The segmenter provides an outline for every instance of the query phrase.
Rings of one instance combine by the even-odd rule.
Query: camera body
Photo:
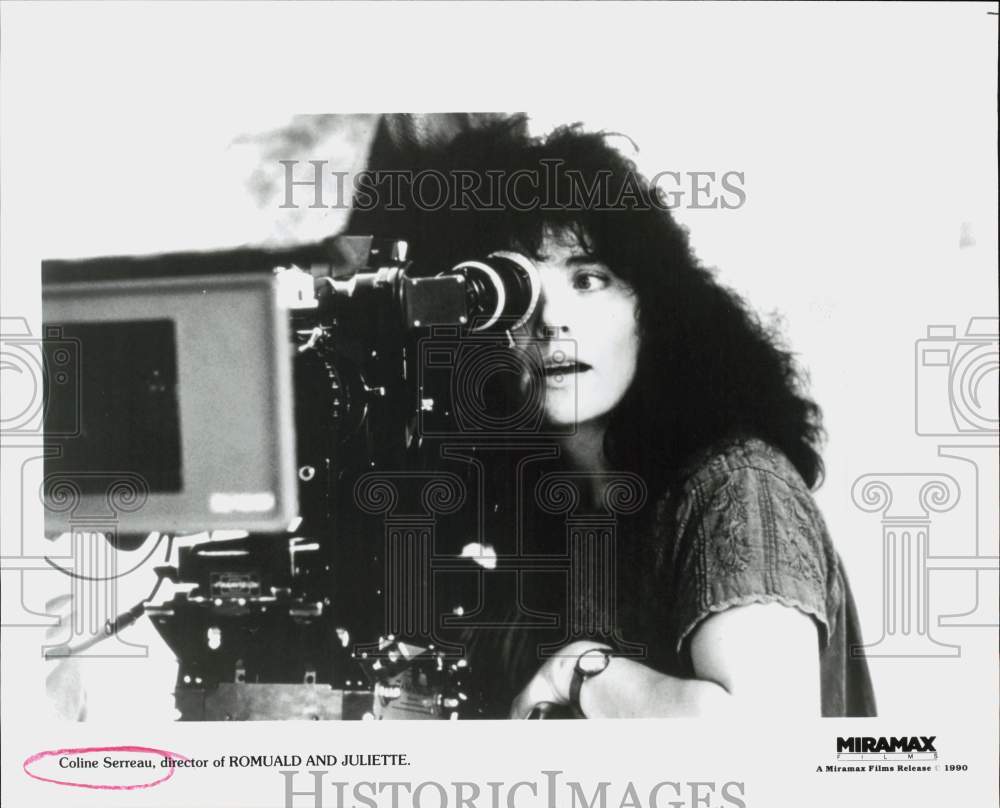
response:
[[[532,353],[518,348],[541,291],[534,268],[525,257],[502,252],[449,267],[419,267],[409,260],[405,242],[345,236],[282,253],[253,250],[43,264],[48,325],[81,335],[83,422],[77,437],[58,432],[65,403],[49,395],[46,428],[58,456],[73,461],[51,470],[63,481],[83,480],[95,469],[143,480],[150,505],[136,514],[122,514],[117,539],[155,529],[172,533],[216,531],[178,548],[176,566],[158,567],[158,575],[176,585],[171,600],[145,603],[145,612],[179,659],[176,703],[184,719],[454,717],[473,702],[461,688],[467,666],[457,647],[437,647],[423,636],[402,636],[387,623],[388,516],[358,506],[357,484],[382,473],[405,480],[433,464],[434,438],[475,432],[492,403],[475,396],[466,400],[450,369],[456,362],[469,374],[507,369],[504,395],[518,395],[518,379],[532,377]],[[47,519],[57,531],[90,514],[86,489],[68,507],[47,501]],[[110,455],[87,439],[112,427],[118,446],[134,432],[143,436],[141,450]],[[119,392],[114,379],[133,379],[129,408],[109,420],[108,409]],[[399,496],[403,512],[426,494],[402,486]],[[542,407],[530,405],[522,428],[536,429]],[[406,547],[433,553],[432,542],[406,540]]]

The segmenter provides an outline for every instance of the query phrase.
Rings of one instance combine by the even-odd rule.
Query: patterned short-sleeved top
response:
[[[560,647],[570,639],[599,639],[660,672],[689,679],[694,675],[689,646],[692,634],[709,615],[738,605],[779,602],[811,616],[818,627],[823,716],[874,716],[875,701],[865,657],[853,599],[839,558],[806,483],[783,454],[759,439],[730,440],[703,454],[651,508],[618,525],[614,554],[614,597],[575,602],[563,572],[541,570],[505,576],[498,570],[487,586],[495,595],[507,581],[506,599],[492,628],[481,628],[462,638],[469,643],[488,707],[483,714],[505,715],[511,699],[540,667],[543,649]],[[536,525],[528,539],[536,552],[565,552],[568,525]],[[562,613],[549,629],[539,615]],[[587,627],[611,627],[594,637]],[[607,568],[599,576],[608,579]]]
[[[731,442],[703,456],[675,492],[658,500],[652,532],[653,565],[642,586],[644,603],[659,602],[652,622],[662,625],[659,630],[637,612],[638,602],[624,603],[623,636],[631,632],[649,647],[651,666],[685,677],[692,674],[688,642],[693,631],[707,616],[731,607],[755,603],[779,602],[810,615],[818,625],[822,683],[822,711],[824,716],[875,715],[875,700],[865,659],[855,607],[839,556],[835,551],[823,519],[804,481],[783,454],[756,438]]]

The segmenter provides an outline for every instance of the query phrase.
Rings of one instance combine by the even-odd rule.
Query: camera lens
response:
[[[474,332],[487,331],[501,322],[507,330],[515,330],[525,325],[535,311],[540,294],[540,283],[537,269],[527,257],[515,252],[500,251],[492,253],[483,261],[473,260],[460,263],[444,274],[462,274],[466,279],[470,328]]]

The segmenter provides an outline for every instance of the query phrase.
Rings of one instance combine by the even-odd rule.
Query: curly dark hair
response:
[[[544,138],[529,137],[523,116],[515,116],[463,132],[443,143],[388,149],[376,145],[373,168],[406,168],[413,172],[432,170],[450,176],[479,172],[479,176],[510,177],[526,171],[538,181],[517,184],[517,205],[448,205],[435,211],[404,203],[399,211],[355,209],[350,230],[405,237],[424,263],[440,267],[491,249],[515,248],[538,259],[547,232],[571,231],[586,250],[636,290],[640,348],[635,382],[609,419],[604,452],[614,467],[636,471],[652,486],[670,485],[700,453],[729,437],[755,436],[782,450],[811,488],[821,482],[823,468],[818,449],[823,435],[820,408],[803,393],[801,375],[791,354],[736,293],[722,285],[693,255],[686,230],[675,221],[659,191],[637,172],[635,164],[609,144],[606,133],[584,131],[579,124],[560,128]]]

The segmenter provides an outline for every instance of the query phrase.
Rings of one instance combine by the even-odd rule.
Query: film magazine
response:
[[[796,805],[989,805],[998,802],[998,409],[996,4],[748,5],[479,4],[293,5],[3,5],[2,64],[2,629],[3,805],[471,808],[777,808]]]

